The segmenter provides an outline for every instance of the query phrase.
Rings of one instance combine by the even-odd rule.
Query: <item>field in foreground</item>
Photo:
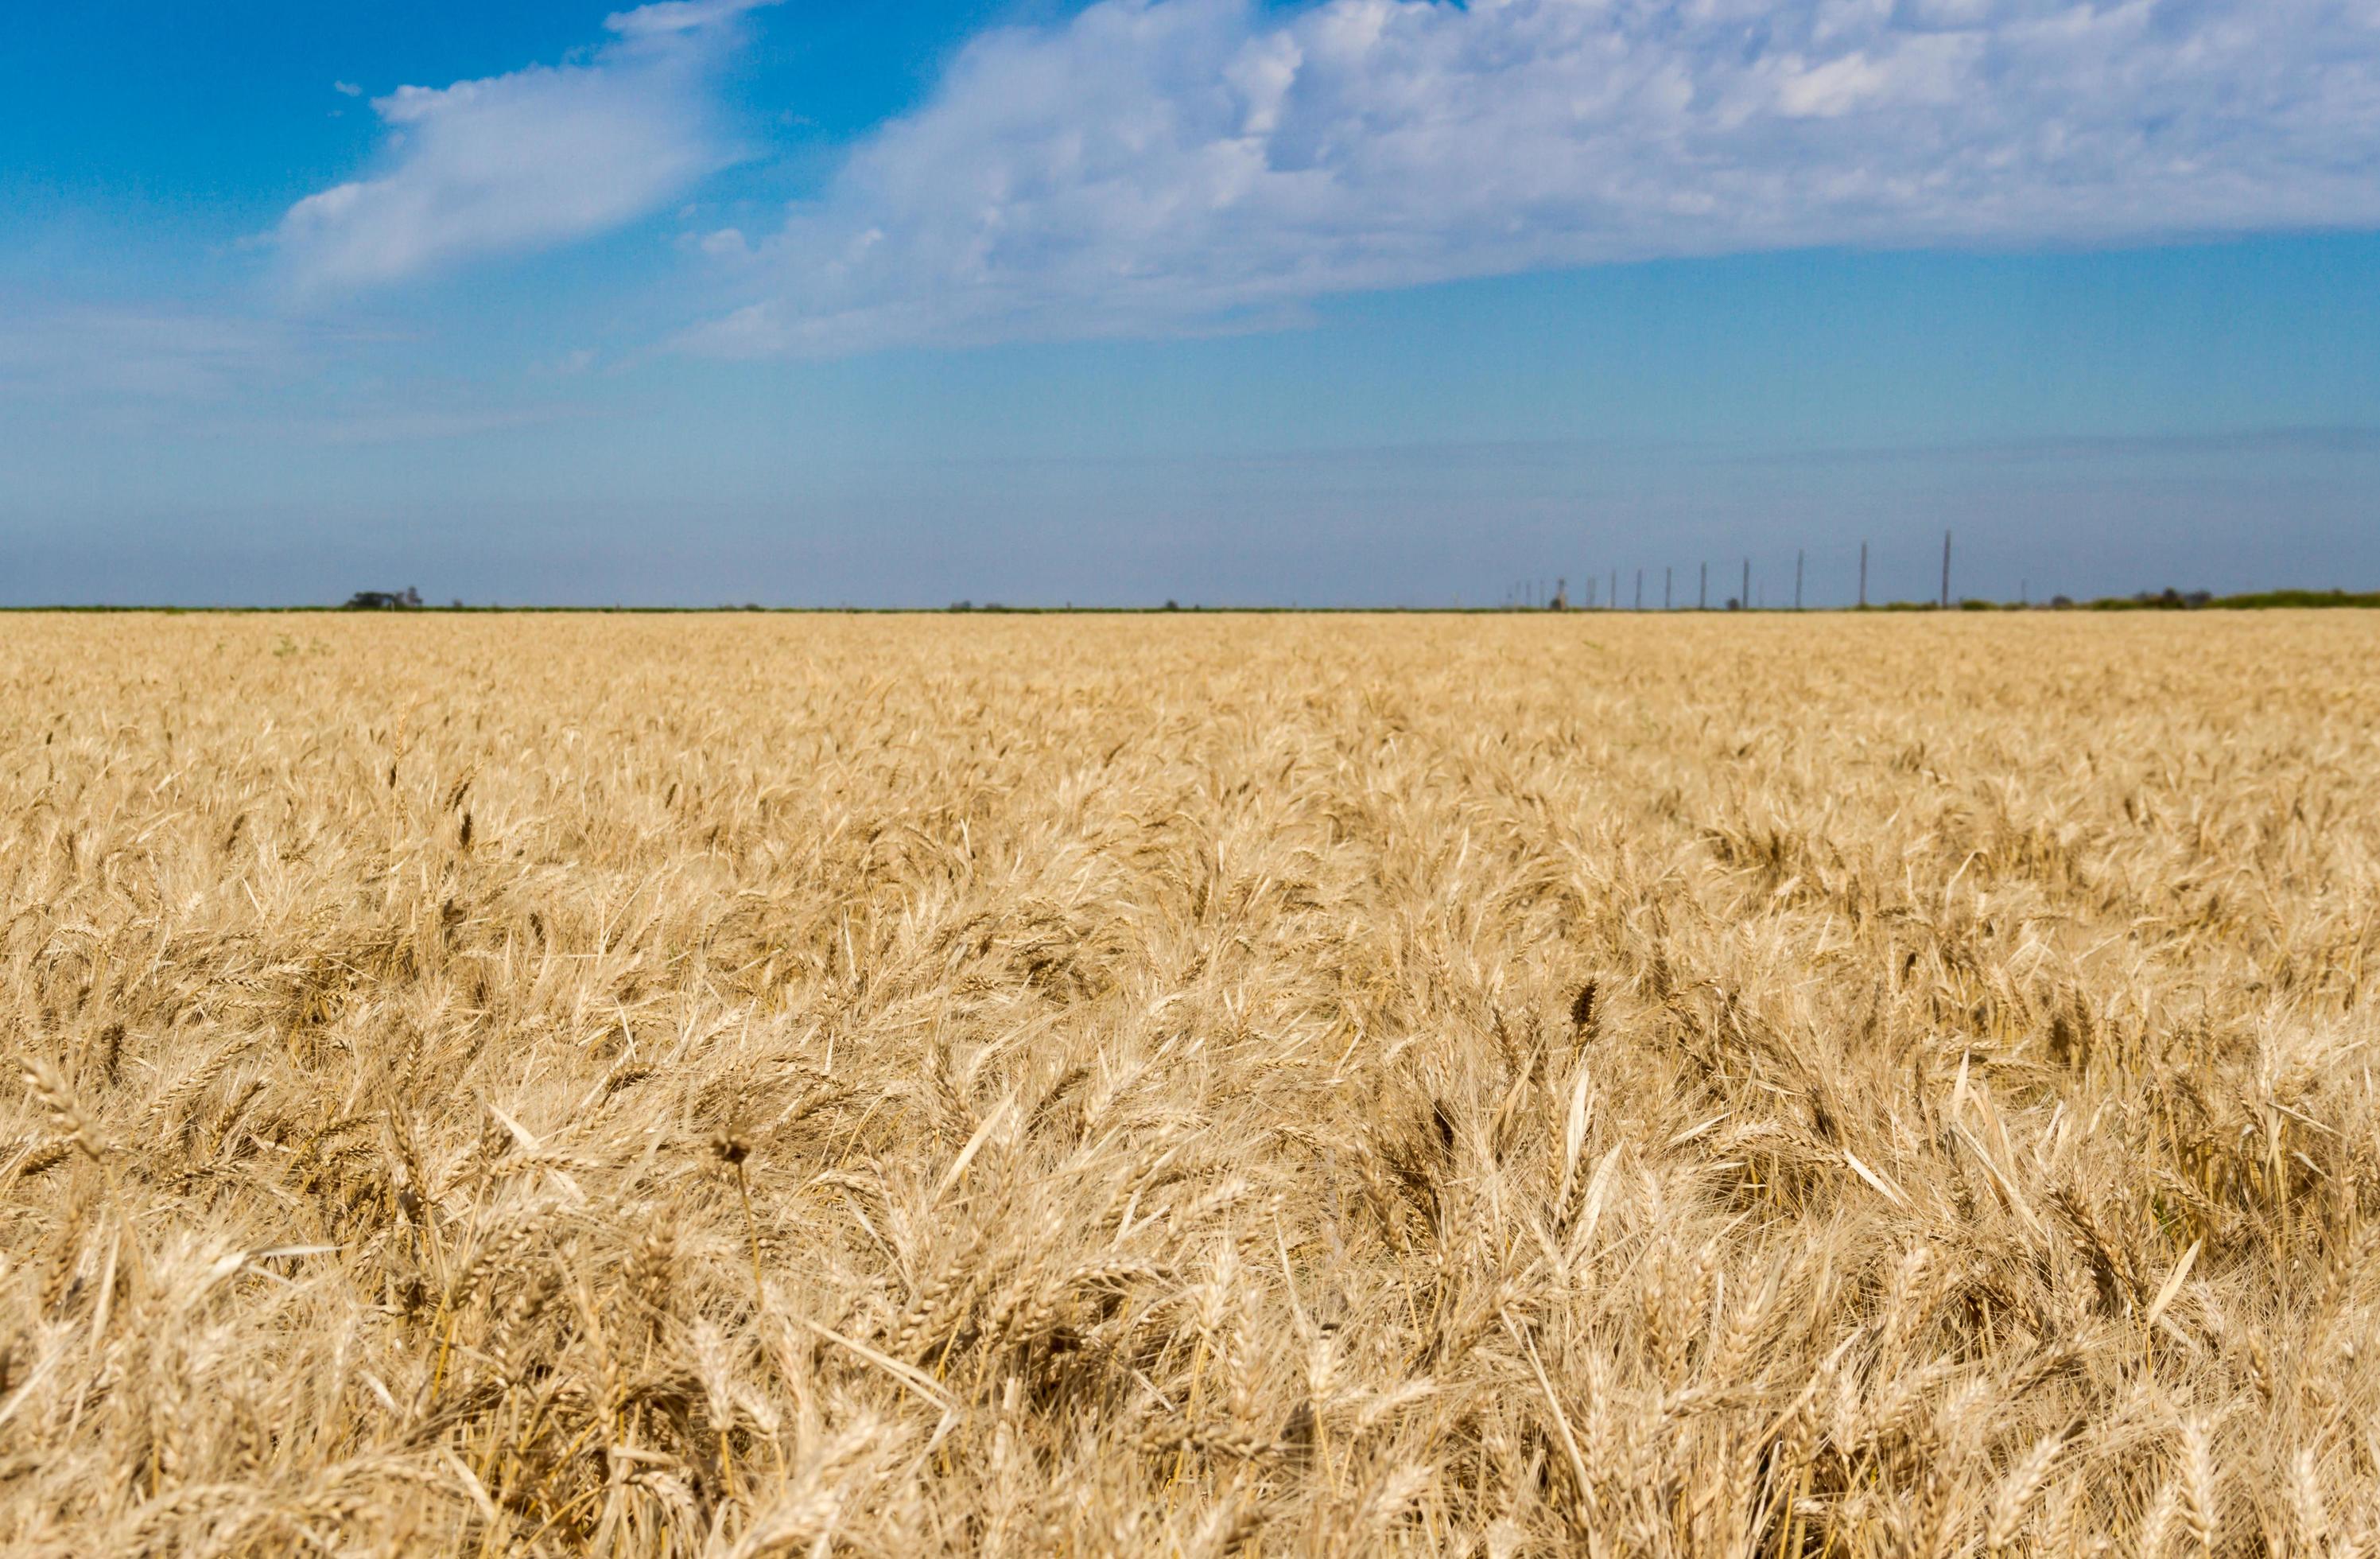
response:
[[[2082,618],[8,618],[0,622],[0,1001],[16,1058],[0,1100],[0,1549],[13,1554],[370,1552],[691,1553],[1863,1553],[2370,1552],[2380,1516],[2380,1128],[2371,1076],[2380,902],[2380,623],[2359,613]]]

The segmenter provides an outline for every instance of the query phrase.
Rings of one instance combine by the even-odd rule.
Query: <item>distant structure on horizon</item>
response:
[[[356,592],[345,604],[345,610],[391,610],[419,608],[424,603],[416,588],[409,586],[401,592],[393,592],[368,591]]]

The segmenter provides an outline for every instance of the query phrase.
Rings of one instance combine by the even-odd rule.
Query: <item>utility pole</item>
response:
[[[1742,562],[1742,584],[1741,593],[1739,598],[1742,610],[1749,611],[1753,608],[1749,569],[1748,555]]]
[[[1617,609],[1618,591],[1617,587],[1617,569],[1615,566],[1609,571],[1609,591],[1606,603],[1608,609]]]
[[[1940,604],[1943,609],[1948,609],[1950,603],[1951,531],[1946,529],[1943,554],[1942,576]]]
[[[1860,608],[1865,609],[1867,602],[1868,544],[1864,540],[1860,547],[1858,604]]]
[[[1794,601],[1794,608],[1797,612],[1803,609],[1803,583],[1804,554],[1797,548]]]
[[[1670,566],[1665,566],[1664,577],[1663,608],[1665,612],[1672,609],[1672,595],[1671,585],[1673,570]]]
[[[1640,566],[1635,573],[1635,583],[1634,604],[1636,610],[1641,612],[1644,604],[1644,571]]]
[[[1700,566],[1700,581],[1698,596],[1698,610],[1707,611],[1707,579],[1708,566],[1706,560]]]

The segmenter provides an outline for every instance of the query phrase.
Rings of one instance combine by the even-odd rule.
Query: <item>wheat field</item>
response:
[[[2380,616],[2349,614],[1421,617],[65,616],[0,617],[0,981],[13,1058],[0,1111],[0,1549],[11,1554],[589,1553],[2318,1554],[2380,1552],[2380,1130],[2371,1074],[2380,901]]]

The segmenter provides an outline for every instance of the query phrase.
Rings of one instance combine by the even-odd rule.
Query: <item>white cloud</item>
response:
[[[333,82],[333,90],[340,95],[351,97],[360,97],[364,90],[358,85],[342,80]]]
[[[2380,223],[2380,0],[1341,0],[1285,15],[1239,0],[1100,0],[1059,27],[992,30],[961,53],[927,104],[861,142],[829,187],[759,246],[759,276],[736,311],[690,334],[687,346],[724,353],[836,352],[892,344],[1172,331],[1280,317],[1317,296],[1560,265],[1799,246],[2097,242]]]
[[[775,4],[778,0],[660,0],[627,11],[608,16],[605,19],[606,30],[627,38],[671,33],[683,33],[714,27],[747,11]]]
[[[613,228],[657,210],[733,157],[714,124],[706,83],[732,18],[767,0],[672,0],[609,17],[606,25],[616,37],[586,63],[529,68],[442,88],[403,87],[372,105],[392,130],[384,172],[309,195],[287,212],[276,234],[299,292],[348,289],[395,281],[468,258],[534,249]]]

